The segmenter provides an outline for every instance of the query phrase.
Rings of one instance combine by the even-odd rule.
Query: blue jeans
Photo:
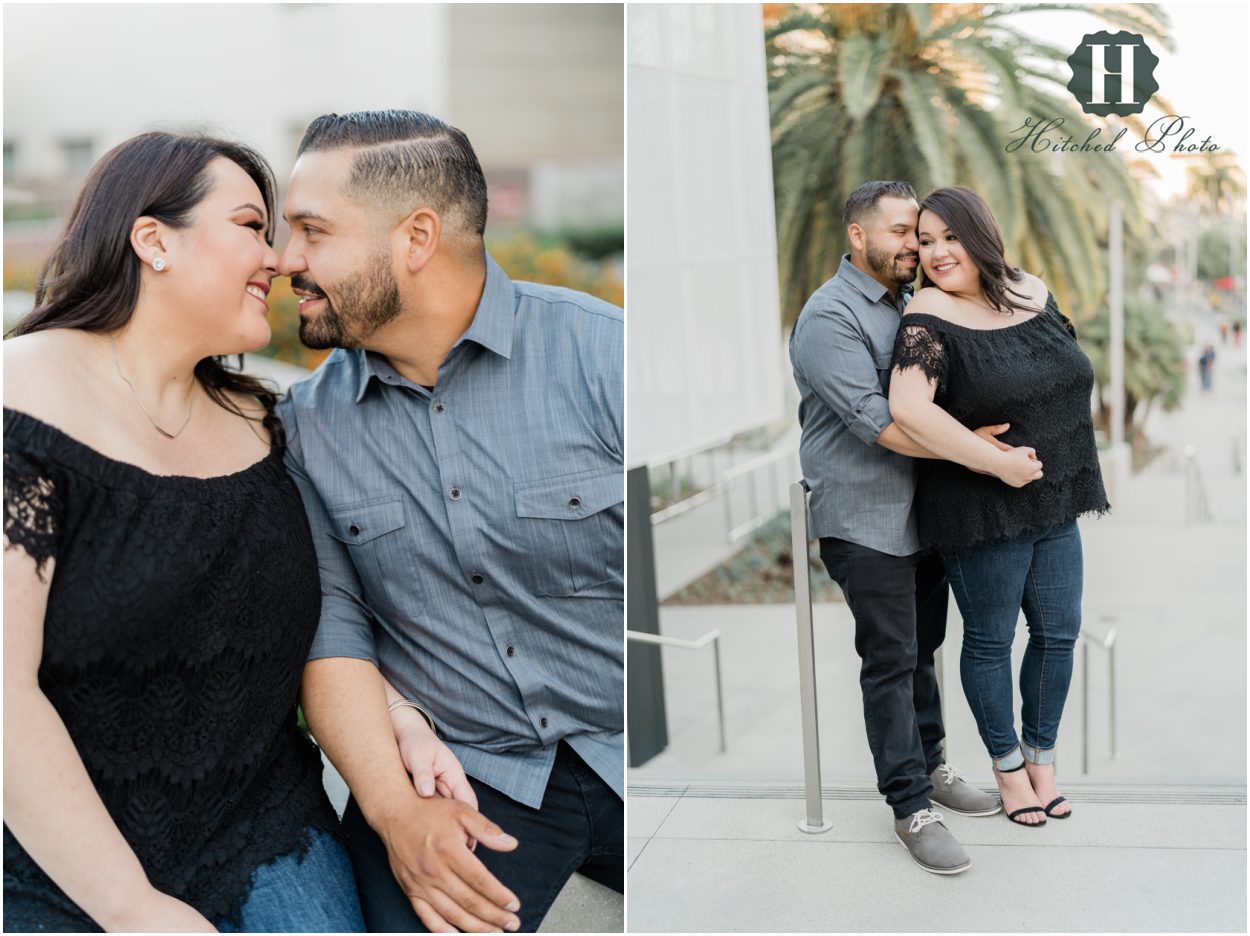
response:
[[[346,848],[327,833],[309,829],[312,842],[301,862],[298,852],[284,855],[257,869],[253,874],[251,890],[243,908],[240,928],[236,929],[223,920],[216,923],[220,932],[309,932],[324,933],[365,931],[354,879]]]
[[[1052,763],[1059,725],[1070,684],[1074,646],[1080,631],[1083,564],[1079,532],[1075,520],[1042,531],[969,548],[942,550],[947,577],[965,623],[960,677],[982,739],[997,769],[1010,771],[1025,760],[1041,764]],[[1012,709],[1011,650],[1021,609],[1025,616],[1030,635],[1020,671],[1022,741],[1016,734]]]

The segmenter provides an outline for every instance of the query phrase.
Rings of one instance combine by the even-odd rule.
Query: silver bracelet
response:
[[[393,702],[388,705],[388,712],[393,712],[396,708],[405,707],[409,707],[414,709],[421,715],[428,725],[431,731],[437,736],[437,730],[434,721],[431,716],[424,708],[414,701],[402,698]]]

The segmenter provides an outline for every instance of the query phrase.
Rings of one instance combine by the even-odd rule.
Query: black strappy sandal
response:
[[[1047,817],[1057,819],[1066,819],[1072,814],[1070,809],[1067,813],[1061,814],[1057,814],[1052,811],[1060,804],[1066,802],[1065,796],[1059,796],[1046,805],[1043,810]]]
[[[1008,819],[1014,823],[1020,825],[1027,827],[1040,827],[1046,825],[1046,820],[1036,823],[1022,822],[1016,817],[1029,813],[1041,812],[1049,816],[1050,814],[1041,806],[1022,807],[1007,814],[1005,808],[1003,809]],[[1023,761],[1018,767],[1007,770],[1002,770],[998,768],[994,768],[998,773],[1002,774],[1019,771],[1024,769],[1025,765]],[[1051,806],[1058,805],[1056,800]]]
[[[1041,822],[1035,823],[1022,822],[1015,817],[1022,815],[1022,814],[1039,812],[1044,813],[1046,812],[1044,808],[1040,806],[1023,807],[1007,814],[1008,819],[1017,824],[1028,827],[1040,827],[1046,824],[1045,819]]]

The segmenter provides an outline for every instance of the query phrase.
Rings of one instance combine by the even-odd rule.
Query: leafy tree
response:
[[[1167,412],[1180,405],[1185,387],[1184,339],[1176,325],[1166,317],[1159,302],[1137,295],[1125,297],[1125,438],[1132,442],[1157,403]],[[1079,329],[1080,343],[1093,364],[1099,399],[1098,420],[1104,428],[1109,424],[1110,402],[1106,395],[1110,380],[1109,339],[1110,321],[1106,307]]]
[[[1105,121],[1086,117],[1067,90],[1063,63],[1071,52],[1016,33],[1012,18],[1026,11],[1075,9],[1094,14],[1112,27],[1128,29],[1170,49],[1165,13],[1156,5],[833,4],[769,6],[766,33],[782,309],[791,323],[809,294],[834,272],[847,247],[840,214],[847,195],[862,181],[878,178],[906,179],[922,193],[942,185],[963,184],[978,190],[990,203],[1002,228],[1011,260],[1046,278],[1061,305],[1077,320],[1093,315],[1105,290],[1106,211],[1112,199],[1123,203],[1130,231],[1142,231],[1138,182],[1121,159],[1004,149],[1025,116],[1064,119],[1061,137],[1071,134],[1079,144],[1094,127],[1102,127],[1101,142],[1109,142],[1113,134]]]

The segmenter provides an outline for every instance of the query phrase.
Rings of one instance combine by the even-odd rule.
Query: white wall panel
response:
[[[771,161],[761,11],[758,5],[676,4],[630,4],[627,9],[628,114],[627,323],[628,343],[628,461],[631,467],[662,460],[678,451],[709,443],[784,417],[784,383],[790,379],[782,366]]]

